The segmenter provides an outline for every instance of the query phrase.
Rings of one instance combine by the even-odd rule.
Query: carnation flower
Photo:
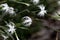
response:
[[[16,13],[15,12],[13,7],[9,7],[8,13],[12,14]]]
[[[1,4],[2,8],[2,11],[5,11],[5,13],[8,13],[13,15],[15,12],[13,7],[9,7],[7,3],[3,4]]]
[[[6,12],[9,10],[9,7],[7,3],[3,4],[1,4],[2,10]]]
[[[26,16],[21,19],[24,20],[22,23],[24,26],[30,26],[32,23],[32,19],[30,17]]]
[[[15,24],[13,22],[9,22],[9,24],[8,22],[6,26],[8,26],[9,27],[8,32],[12,34],[14,33],[16,29],[15,28]]]
[[[31,0],[34,4],[38,4],[39,2],[39,0]]]
[[[45,9],[45,6],[43,5],[39,5],[38,7],[42,10],[36,15],[40,16],[44,16],[47,12]]]

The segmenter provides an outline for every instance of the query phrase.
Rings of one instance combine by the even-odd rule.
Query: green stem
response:
[[[26,12],[24,11],[31,12],[27,9],[24,10],[18,13],[21,13]]]
[[[30,4],[28,3],[23,2],[13,1],[14,2],[26,5],[26,6],[30,6]]]
[[[17,37],[19,36],[17,34],[15,30],[15,35],[17,40],[21,40]]]

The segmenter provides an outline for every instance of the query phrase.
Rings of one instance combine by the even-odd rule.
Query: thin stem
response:
[[[56,35],[56,40],[58,40],[58,31]]]
[[[18,13],[21,13],[26,12],[24,11],[31,12],[27,9],[24,10]]]
[[[15,35],[17,40],[21,40],[17,37],[19,36],[17,34],[15,30]]]
[[[28,3],[22,2],[14,1],[14,2],[26,5],[26,6],[30,6],[30,4]]]

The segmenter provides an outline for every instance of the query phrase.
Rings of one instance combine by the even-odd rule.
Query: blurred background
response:
[[[0,36],[0,40],[60,40],[60,0],[0,0]],[[6,22],[8,25],[10,21],[13,22],[11,25],[14,23],[15,25],[15,31],[12,35],[11,32],[9,32],[6,30],[10,28],[7,26],[6,27]],[[10,11],[9,9],[8,10],[6,6],[6,9],[4,11],[2,10],[1,9],[5,6],[1,7],[1,4],[5,4],[5,3],[10,7],[12,7],[12,9]],[[30,21],[26,22],[23,22],[26,20],[28,20],[28,18],[26,18],[23,20],[23,16],[24,17],[27,16],[31,18]],[[42,11],[43,9],[43,13],[42,14],[40,13],[40,15],[39,12],[40,12]],[[46,12],[47,13],[44,13],[44,9]],[[39,7],[41,6],[39,5],[45,5],[43,6]],[[13,9],[15,10],[13,10],[14,12],[11,11]],[[29,24],[30,22],[31,24],[32,25]],[[38,15],[36,14],[39,14],[39,15]],[[2,36],[3,35],[5,36]]]

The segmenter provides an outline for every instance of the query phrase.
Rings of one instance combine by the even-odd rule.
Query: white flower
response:
[[[6,12],[4,13],[8,13],[12,15],[15,13],[15,12],[13,7],[9,7],[7,3],[3,4],[1,4],[3,12],[4,11]]]
[[[0,5],[1,7],[2,5],[2,10],[6,12],[8,11],[9,7],[7,3],[3,4]]]
[[[57,1],[57,4],[60,5],[60,1]]]
[[[9,7],[8,13],[12,14],[16,13],[15,12],[13,7]]]
[[[45,6],[43,5],[39,5],[38,7],[42,10],[36,15],[40,16],[44,16],[47,12],[45,9]]]
[[[39,0],[31,0],[34,4],[38,4],[39,2]]]
[[[1,36],[5,39],[3,40],[5,40],[9,37],[7,36],[6,36],[2,34]]]
[[[40,16],[44,16],[46,12],[47,11],[41,11],[36,15]]]
[[[26,16],[21,19],[24,20],[22,23],[24,26],[30,26],[32,23],[32,19],[30,17]]]
[[[10,32],[12,35],[14,33],[16,29],[15,28],[15,24],[13,22],[7,23],[6,27],[7,25],[9,27],[8,32]]]

